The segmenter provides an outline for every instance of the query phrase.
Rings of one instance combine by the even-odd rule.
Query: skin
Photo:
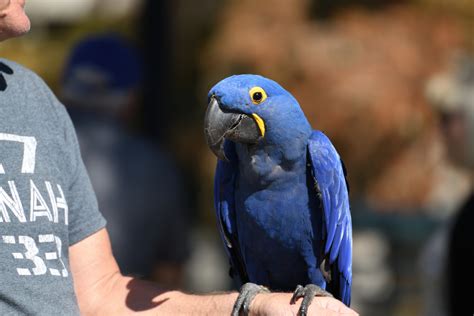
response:
[[[149,315],[161,314],[166,315],[229,315],[239,293],[226,293],[206,295],[199,295],[187,294],[180,291],[169,291],[154,283],[124,276],[120,272],[112,252],[108,234],[105,228],[70,247],[69,251],[70,265],[79,306],[83,315],[128,315],[132,314]],[[0,0],[0,41],[24,34],[30,29],[30,22],[24,11],[25,0]],[[250,308],[250,315],[297,315],[299,304],[289,304],[292,293],[257,294]],[[342,303],[332,298],[324,297],[316,297],[310,307],[308,314],[321,316],[358,315]]]
[[[169,315],[229,315],[238,293],[228,293],[205,295],[186,294],[179,291],[167,291],[155,283],[139,280],[121,275],[116,262],[113,257],[107,232],[103,229],[80,242],[70,247],[70,263],[79,304],[81,311],[84,315],[125,315],[139,313],[145,315],[154,315],[158,314]],[[290,305],[291,293],[258,294],[250,308],[251,315],[297,315],[299,304]],[[344,315],[358,315],[356,313],[337,300],[329,297],[316,297],[309,309],[309,315],[327,316]]]
[[[19,36],[29,31],[30,27],[30,22],[24,10],[25,2],[24,0],[0,0],[0,41],[6,40],[6,39]]]

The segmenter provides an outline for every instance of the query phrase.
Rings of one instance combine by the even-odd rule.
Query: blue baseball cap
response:
[[[119,35],[114,33],[108,33],[89,36],[79,41],[73,48],[65,67],[62,79],[63,86],[62,93],[66,98],[74,101],[79,102],[83,99],[105,100],[112,98],[111,102],[120,104],[119,99],[141,84],[143,78],[142,69],[142,62],[138,53],[129,42]]]

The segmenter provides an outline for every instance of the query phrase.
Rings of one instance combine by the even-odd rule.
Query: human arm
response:
[[[70,264],[76,293],[81,313],[85,315],[124,315],[138,313],[145,315],[167,314],[178,315],[230,315],[234,303],[238,295],[236,292],[204,295],[187,294],[179,291],[169,291],[154,283],[124,276],[120,272],[111,250],[109,238],[106,229],[101,230],[82,240],[70,247]],[[258,294],[250,309],[252,315],[296,315],[300,304],[289,305],[291,293]],[[320,316],[325,315],[357,315],[340,302],[331,298],[316,297],[311,306],[308,313]]]

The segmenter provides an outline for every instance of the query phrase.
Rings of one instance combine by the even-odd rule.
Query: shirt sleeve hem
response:
[[[69,246],[71,246],[94,234],[106,226],[106,221],[103,217],[101,219],[94,223],[80,229],[74,232],[70,233],[69,238]]]

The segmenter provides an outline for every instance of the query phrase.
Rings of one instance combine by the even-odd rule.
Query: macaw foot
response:
[[[270,292],[266,287],[262,286],[252,283],[248,282],[241,287],[239,295],[233,307],[231,316],[239,316],[241,309],[244,316],[249,314],[250,305],[253,300],[258,293],[266,292]]]
[[[304,297],[300,307],[299,312],[299,316],[306,316],[310,304],[315,296],[321,296],[332,297],[332,294],[324,290],[320,287],[313,284],[309,284],[304,287],[300,285],[297,286],[295,290],[291,299],[291,304],[295,304],[296,300],[301,297]]]

